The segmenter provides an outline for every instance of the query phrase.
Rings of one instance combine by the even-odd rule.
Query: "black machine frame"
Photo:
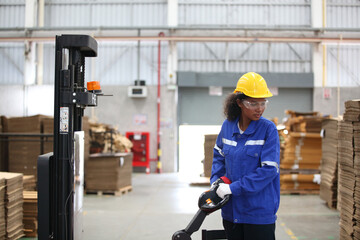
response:
[[[84,110],[86,106],[97,106],[97,97],[101,94],[101,90],[96,90],[88,91],[85,85],[85,57],[97,57],[97,43],[95,39],[86,35],[62,35],[56,36],[55,47],[55,71],[54,104],[54,142],[53,153],[49,153],[39,156],[38,163],[38,239],[43,240],[47,239],[68,240],[74,239],[74,143],[74,132],[82,130],[82,118],[84,114]]]
[[[54,119],[54,143],[53,152],[40,155],[38,161],[38,240],[74,240],[74,208],[75,182],[75,133],[82,130],[82,118],[84,114],[84,109],[88,106],[97,106],[97,97],[102,94],[100,89],[87,89],[85,86],[85,57],[97,57],[97,41],[88,35],[62,35],[56,36],[55,55]],[[229,197],[216,208],[204,210],[200,208],[186,228],[176,232],[171,239],[190,240],[193,232],[198,231],[206,216],[219,208],[226,203]],[[226,239],[224,230],[202,230],[202,239]]]

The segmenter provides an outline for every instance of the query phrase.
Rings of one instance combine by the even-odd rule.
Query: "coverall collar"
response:
[[[258,123],[258,121],[263,118],[261,115],[260,119],[256,121],[251,121],[250,125],[248,127],[244,132],[243,134],[247,135],[251,135],[255,130]],[[236,134],[240,134],[238,124],[240,117],[240,115],[236,118],[235,123],[233,127],[233,137]]]

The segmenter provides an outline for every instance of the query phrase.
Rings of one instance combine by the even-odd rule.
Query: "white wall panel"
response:
[[[179,25],[183,26],[204,25],[220,25],[227,26],[236,25],[276,27],[277,26],[311,26],[311,2],[308,0],[275,0],[270,1],[260,0],[241,0],[237,1],[223,0],[208,0],[204,1],[196,0],[179,0]],[[69,1],[71,0],[45,0],[45,27],[91,26],[155,26],[166,25],[167,19],[167,0],[146,0],[136,1],[124,0],[120,1],[110,0],[99,0],[95,1],[85,0]],[[326,0],[326,27],[360,28],[360,2],[357,0]],[[0,27],[23,27],[25,19],[25,0],[0,0]]]
[[[54,84],[55,64],[55,45],[53,44],[44,44],[43,57],[43,65],[44,63],[43,70],[43,84],[48,84],[52,85]]]
[[[24,69],[24,43],[0,43],[0,84],[23,84],[24,78],[23,79]]]
[[[167,13],[167,0],[163,0],[121,1],[107,1],[103,0],[93,1],[65,1],[53,0],[51,1],[47,1],[45,7],[45,26],[50,27],[69,27],[94,26],[117,27],[122,26],[126,27],[133,26],[162,26],[166,25]]]
[[[45,16],[44,27],[70,27],[89,26],[89,23],[91,23],[91,7],[87,4],[74,4],[70,5],[60,4],[45,4]]]
[[[311,66],[311,44],[291,43],[232,43],[228,43],[228,50],[226,50],[226,43],[178,43],[179,71],[217,72],[226,71],[243,72],[247,71],[270,72],[296,72],[300,73],[312,71]],[[226,51],[228,51],[228,69],[226,69]]]
[[[24,27],[25,23],[25,0],[0,0],[0,28],[9,28],[20,27]]]
[[[256,43],[252,45],[248,43],[228,43],[228,53],[226,53],[226,43],[184,43],[178,43],[179,71],[219,72],[224,71],[246,71],[250,69],[261,72],[311,72],[311,45],[296,43],[287,44],[283,43]],[[271,27],[276,26],[310,26],[310,0],[240,0],[236,1],[226,0],[179,0],[179,24],[187,26],[212,25],[238,25]],[[166,26],[167,12],[167,0],[139,0],[135,1],[125,0],[45,0],[45,27],[124,26]],[[130,85],[137,77],[137,47],[136,42],[126,43],[120,42],[112,45],[99,43],[99,55],[102,61],[97,58],[93,61],[87,60],[87,68],[93,71],[86,71],[87,79],[99,80],[103,79],[104,84],[118,84]],[[0,44],[0,78],[1,84],[23,84],[24,49],[23,44]],[[327,0],[327,27],[360,27],[360,2],[356,0]],[[19,27],[24,26],[24,20],[25,0],[0,0],[0,27]],[[153,42],[146,45],[142,44],[141,57],[141,71],[140,78],[147,80],[148,84],[155,84],[157,80],[157,43]],[[45,44],[44,61],[44,84],[52,84],[54,76],[54,44]],[[162,72],[166,73],[166,62],[167,46],[163,45],[162,52]],[[328,53],[328,63],[332,70],[337,69],[332,66],[334,61]],[[328,84],[334,84],[333,74],[328,75]],[[356,58],[355,53],[348,52],[349,58]],[[351,66],[355,62],[350,60],[343,65]],[[350,80],[344,84],[349,85],[354,84]],[[127,45],[129,50],[122,54]],[[161,82],[164,83],[166,76],[164,75]]]
[[[343,28],[360,28],[360,2],[357,0],[327,0],[326,22],[326,27]]]
[[[85,58],[85,75],[86,81],[100,81],[100,85],[133,85],[135,80],[138,78],[138,51],[137,42],[105,43],[100,42],[98,46],[98,56],[95,58]],[[147,85],[157,85],[158,77],[158,43],[143,43],[142,41],[140,51],[140,79],[145,80]],[[54,78],[55,55],[54,44],[46,44],[44,48],[44,84],[53,84]],[[161,83],[162,85],[166,83],[167,55],[168,51],[166,42],[161,42]]]
[[[312,71],[311,64],[311,50],[312,52],[311,44],[299,43],[273,43],[271,46],[271,55],[272,53],[271,59],[272,63],[271,64],[271,72],[298,72],[296,73],[310,72]]]
[[[327,67],[326,65],[327,72],[327,76],[326,87],[335,87],[339,85],[341,87],[360,87],[360,70],[359,66],[360,60],[360,46],[340,46],[340,49],[336,46],[327,46]],[[359,97],[360,99],[360,92]]]
[[[204,25],[217,25],[228,26],[235,25],[258,26],[310,26],[311,22],[310,15],[311,10],[310,1],[302,0],[282,0],[272,1],[258,0],[254,1],[244,0],[235,1],[213,0],[208,1],[186,0],[179,0],[179,25],[185,26]]]

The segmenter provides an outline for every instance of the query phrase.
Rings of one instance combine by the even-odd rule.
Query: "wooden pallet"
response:
[[[192,179],[190,183],[190,186],[210,186],[210,178],[208,177],[197,177],[199,178]]]
[[[132,186],[125,186],[127,187],[120,188],[116,191],[106,190],[91,190],[87,189],[86,192],[86,194],[97,194],[99,196],[105,195],[109,195],[120,196],[128,193],[132,191]]]
[[[320,174],[320,170],[314,169],[280,169],[280,174]]]
[[[280,189],[280,194],[295,195],[319,195],[320,191],[321,190],[305,190],[297,189],[299,190],[295,189],[289,189],[283,190],[285,189],[281,190]]]

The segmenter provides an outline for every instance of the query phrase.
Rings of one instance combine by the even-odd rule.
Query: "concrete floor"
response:
[[[192,186],[188,184],[194,180],[178,174],[147,174],[135,173],[132,178],[133,190],[121,196],[105,195],[101,196],[93,195],[85,195],[84,200],[83,225],[84,233],[83,239],[90,240],[108,239],[129,240],[162,240],[171,239],[173,233],[186,227],[198,209],[197,202],[199,195],[209,187]],[[276,228],[276,240],[294,240],[298,239],[325,240],[339,239],[339,211],[328,209],[318,195],[282,195]],[[201,239],[201,229],[211,230],[216,229],[222,229],[220,210],[209,215],[205,220],[199,231],[192,234],[192,239]]]

